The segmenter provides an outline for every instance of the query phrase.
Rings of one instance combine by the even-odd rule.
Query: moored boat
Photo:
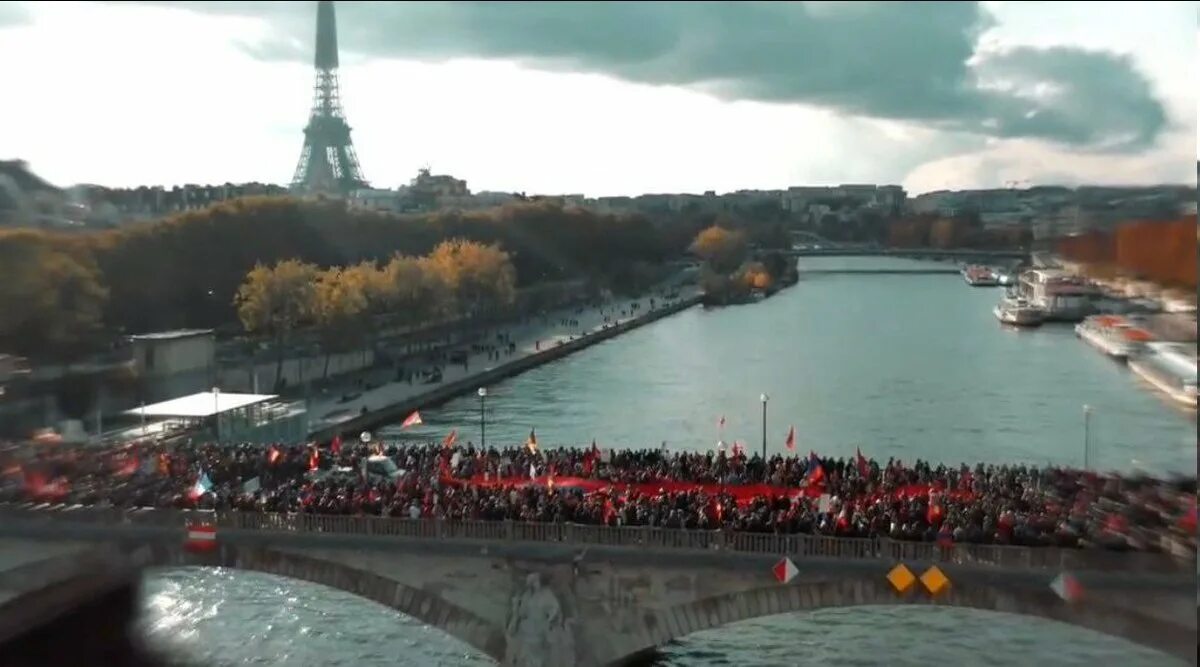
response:
[[[1043,311],[1022,298],[1010,296],[1006,296],[993,308],[993,314],[1002,324],[1025,327],[1033,327],[1041,325],[1045,319],[1045,315]]]
[[[965,281],[970,285],[975,286],[995,286],[999,284],[999,280],[997,275],[993,270],[988,267],[979,265],[968,265],[961,270]]]
[[[1137,375],[1162,392],[1177,404],[1192,409],[1197,408],[1197,359],[1195,349],[1180,343],[1151,343],[1146,344],[1142,352],[1129,358],[1129,366]]]
[[[1075,326],[1075,332],[1083,340],[1112,358],[1124,360],[1135,354],[1147,343],[1155,339],[1148,331],[1136,326],[1126,318],[1118,315],[1097,315],[1088,317]]]
[[[1095,302],[1100,292],[1087,281],[1064,271],[1056,269],[1032,269],[1021,274],[1018,280],[1020,293],[1032,304],[1042,310],[1046,321],[1079,322],[1087,316],[1095,313]]]

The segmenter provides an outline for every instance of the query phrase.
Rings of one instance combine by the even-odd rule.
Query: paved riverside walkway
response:
[[[536,353],[572,339],[600,330],[607,324],[616,324],[650,312],[650,298],[654,298],[656,307],[666,304],[659,295],[671,288],[664,285],[643,296],[632,299],[615,299],[598,308],[585,306],[577,314],[578,306],[549,311],[544,317],[534,316],[525,322],[495,329],[508,335],[517,348],[512,355],[501,349],[499,359],[489,359],[486,351],[469,353],[467,364],[439,363],[443,377],[440,382],[427,383],[418,376],[411,381],[394,381],[394,370],[386,370],[392,380],[372,389],[360,390],[340,383],[321,393],[309,398],[310,430],[315,431],[354,419],[362,414],[364,407],[368,413],[412,399],[435,390],[447,384],[459,381]],[[678,287],[679,299],[689,299],[699,293],[694,286]],[[424,371],[436,365],[430,362],[410,363],[407,370]],[[351,400],[342,402],[342,397],[351,392],[362,392]],[[464,342],[454,348],[470,350],[471,342]],[[575,320],[579,324],[570,326],[562,324],[562,320]],[[641,309],[635,312],[630,307],[637,301]],[[496,342],[494,333],[488,340],[479,342]],[[609,323],[603,320],[609,315]]]

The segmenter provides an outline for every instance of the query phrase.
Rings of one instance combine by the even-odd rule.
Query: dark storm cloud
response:
[[[1111,53],[1068,48],[1022,48],[980,55],[971,63],[981,33],[992,23],[989,15],[975,3],[812,2],[806,3],[760,2],[422,2],[376,3],[340,2],[337,7],[341,49],[371,56],[441,60],[458,57],[508,59],[545,69],[602,73],[632,82],[692,87],[729,99],[809,104],[858,115],[915,122],[934,127],[998,137],[1038,138],[1085,149],[1132,151],[1149,147],[1168,124],[1165,109],[1130,60]],[[310,60],[316,11],[312,3],[254,2],[203,2],[195,3],[152,3],[267,18],[278,34],[246,51],[261,59]]]

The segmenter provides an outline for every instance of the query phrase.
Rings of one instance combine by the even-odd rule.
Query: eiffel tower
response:
[[[355,189],[367,187],[350,138],[350,128],[345,119],[339,97],[337,36],[333,1],[322,0],[318,2],[316,39],[314,96],[309,121],[304,131],[305,139],[302,151],[291,185],[293,191],[307,193],[346,194]]]

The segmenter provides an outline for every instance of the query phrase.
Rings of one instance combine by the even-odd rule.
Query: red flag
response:
[[[599,458],[599,450],[596,444],[595,440],[593,440],[591,448],[583,459],[583,474],[586,478],[592,474],[595,464]]]
[[[531,431],[526,445],[530,452],[534,453],[538,451],[538,445],[535,430],[531,428]]]
[[[452,447],[455,443],[457,439],[457,433],[456,429],[452,429],[450,433],[446,436],[443,442],[443,447],[448,448]]]
[[[309,461],[309,470],[314,471],[318,469],[319,465],[319,453],[314,446],[310,454]]]
[[[937,536],[937,543],[939,547],[946,548],[950,548],[954,546],[953,533],[948,528],[947,524],[943,524],[942,527]]]
[[[340,434],[334,436],[331,442],[330,448],[333,455],[335,456],[340,455],[341,450],[342,440]]]
[[[419,411],[415,411],[405,419],[401,424],[401,428],[406,428],[410,426],[423,424]]]
[[[809,466],[807,478],[810,485],[814,485],[822,483],[825,477],[825,473],[818,457],[814,452],[810,451]]]
[[[120,463],[116,472],[118,476],[125,477],[129,477],[136,473],[139,468],[139,462],[137,457],[133,455],[126,455]]]
[[[1179,521],[1179,527],[1191,535],[1195,535],[1197,531],[1197,507],[1194,495],[1190,500],[1190,507]]]
[[[269,465],[273,465],[277,462],[281,455],[280,451],[273,445],[269,448],[267,457]]]
[[[791,451],[795,451],[795,435],[794,426],[790,426],[785,443],[786,448]]]
[[[862,454],[860,449],[856,448],[856,460],[858,471],[861,478],[868,478],[870,475],[870,466],[868,461]]]
[[[64,498],[69,492],[69,488],[65,478],[60,477],[48,482],[43,474],[31,473],[26,476],[26,492],[37,500],[45,502],[56,502]]]

